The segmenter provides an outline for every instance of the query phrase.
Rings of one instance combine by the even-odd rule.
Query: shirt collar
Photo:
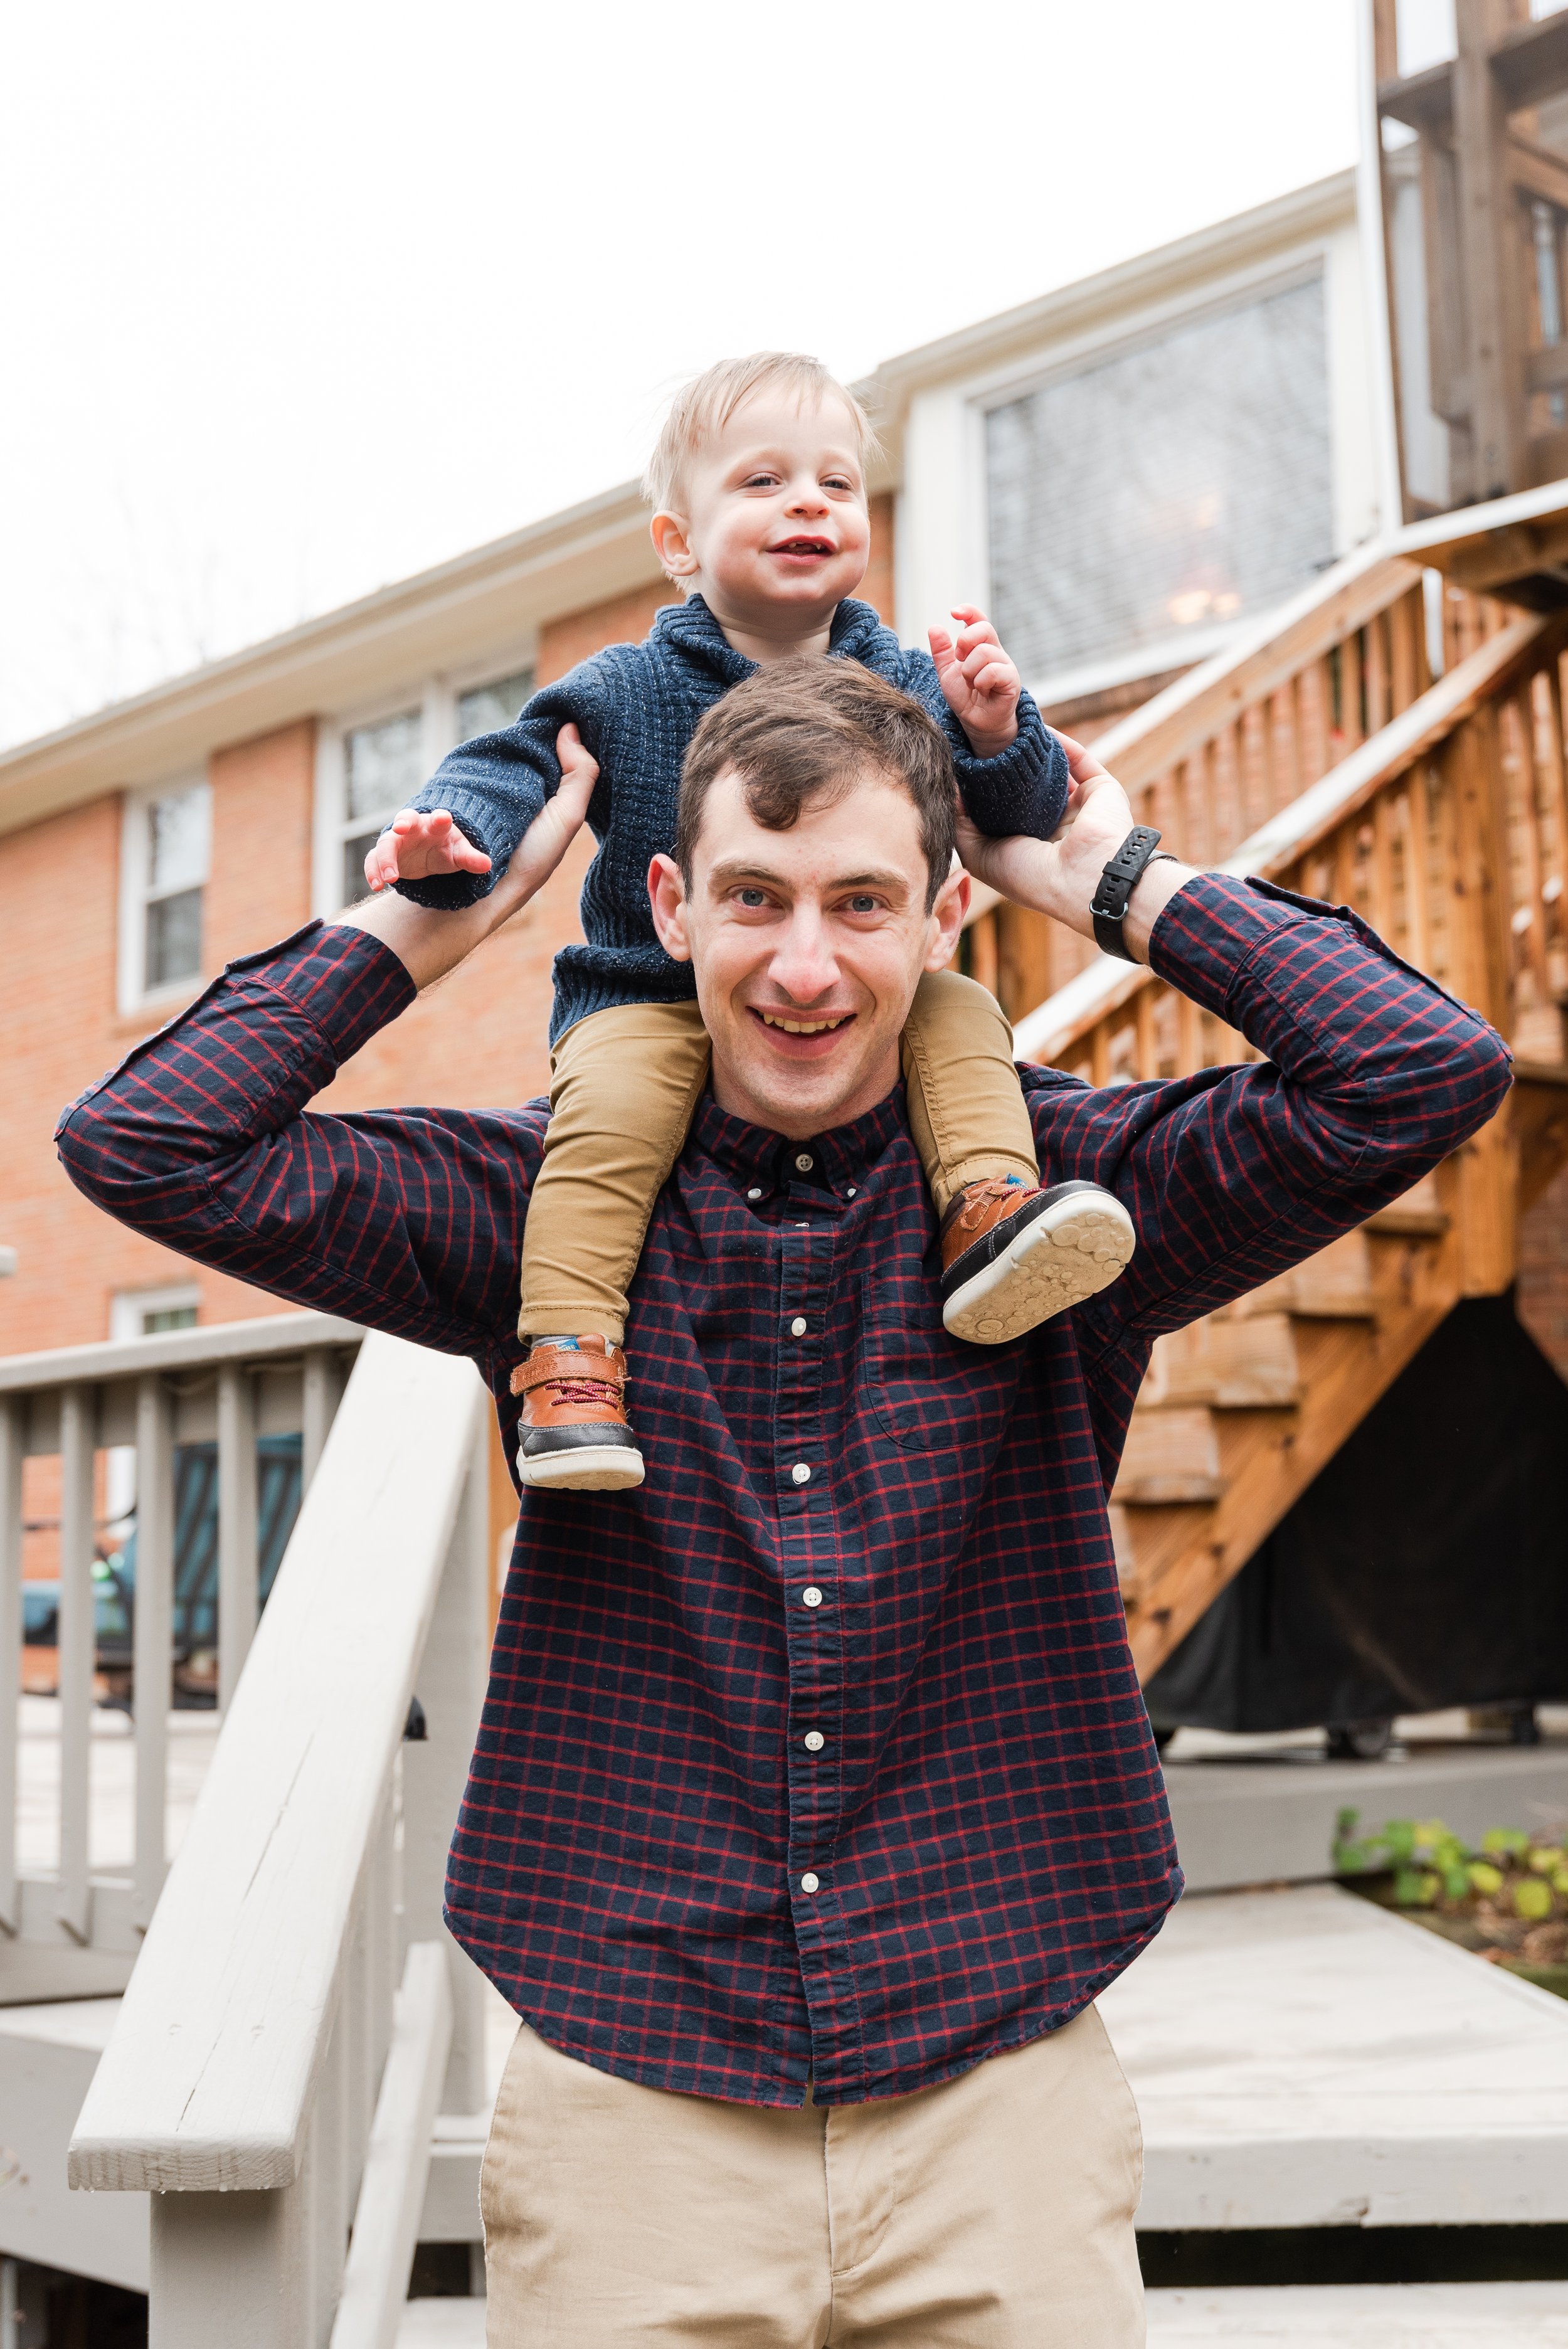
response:
[[[741,1187],[761,1186],[771,1192],[799,1178],[794,1163],[799,1155],[808,1154],[815,1163],[810,1175],[830,1190],[861,1180],[906,1125],[904,1087],[901,1081],[883,1101],[855,1121],[804,1141],[788,1139],[722,1112],[707,1092],[693,1123],[693,1137],[704,1154]]]

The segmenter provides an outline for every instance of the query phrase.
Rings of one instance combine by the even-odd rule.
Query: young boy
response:
[[[611,647],[534,696],[512,727],[456,750],[366,859],[370,887],[394,885],[428,907],[459,907],[486,894],[562,773],[557,751],[580,739],[600,767],[588,819],[600,844],[581,898],[586,942],[556,959],[550,1129],[526,1223],[519,1331],[531,1348],[512,1385],[525,1396],[518,1472],[529,1485],[606,1491],[641,1484],[645,1466],[624,1413],[626,1296],[651,1214],[707,1079],[708,1050],[688,968],[666,957],[652,928],[646,878],[653,855],[672,850],[681,762],[702,714],[758,665],[811,651],[856,660],[903,689],[944,727],[967,812],[985,833],[1051,835],[1067,805],[1068,763],[982,614],[961,606],[957,641],[932,629],[930,655],[904,650],[869,605],[851,600],[867,570],[869,423],[858,403],[815,359],[769,352],[714,367],[676,397],[645,480],[657,554],[686,600],[661,612],[645,645]],[[1010,1340],[1110,1283],[1133,1253],[1131,1221],[1112,1195],[1081,1182],[1043,1189],[1006,1021],[987,991],[950,971],[923,978],[903,1040],[910,1123],[942,1224],[944,1322],[953,1335],[984,1344]]]

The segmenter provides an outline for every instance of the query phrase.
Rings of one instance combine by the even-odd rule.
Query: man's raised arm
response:
[[[456,914],[434,913],[391,894],[232,966],[191,1009],[141,1044],[63,1115],[56,1141],[74,1185],[110,1215],[168,1247],[287,1299],[452,1351],[474,1351],[505,1328],[528,1187],[519,1164],[517,1120],[489,1112],[412,1111],[344,1117],[304,1114],[304,1106],[365,1042],[517,912],[555,868],[583,819],[597,770],[582,752],[489,897]]]
[[[1133,1217],[1140,1245],[1125,1275],[1079,1312],[1080,1341],[1090,1354],[1125,1346],[1133,1385],[1152,1337],[1199,1317],[1305,1258],[1399,1195],[1495,1114],[1511,1082],[1509,1050],[1487,1022],[1401,961],[1353,916],[1172,860],[1149,864],[1127,901],[1123,937],[1133,957],[1242,1034],[1264,1057],[1259,1064],[1208,1068],[1189,1078],[1097,1089],[1044,1070],[1027,1081],[1047,1181],[1085,1176],[1115,1190]],[[1068,741],[1075,782],[1068,819],[1054,841],[962,839],[969,869],[1009,895],[1092,937],[1091,903],[1106,865],[1133,829],[1127,796],[1091,753]]]

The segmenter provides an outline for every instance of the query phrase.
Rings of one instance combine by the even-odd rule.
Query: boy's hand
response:
[[[1088,939],[1094,936],[1091,904],[1105,865],[1132,829],[1134,817],[1125,791],[1091,750],[1057,729],[1057,737],[1068,754],[1072,781],[1064,818],[1048,843],[1026,835],[994,838],[982,835],[961,810],[958,829],[958,853],[966,871],[1012,902],[1045,913]],[[1150,864],[1132,893],[1122,936],[1139,960],[1148,960],[1148,937],[1162,906],[1194,876],[1192,868],[1173,860]]]
[[[977,757],[994,756],[1010,746],[1017,735],[1016,709],[1021,688],[1020,673],[1001,647],[995,628],[976,606],[953,608],[952,616],[962,625],[956,642],[943,629],[928,630],[931,653],[944,693]]]
[[[429,910],[390,890],[363,901],[336,918],[342,926],[361,929],[380,939],[402,960],[417,988],[423,989],[447,974],[529,902],[557,867],[584,821],[599,774],[597,764],[582,743],[574,726],[567,725],[558,734],[556,747],[562,771],[559,787],[522,837],[492,893],[468,907],[451,911]]]
[[[401,879],[421,879],[460,872],[487,873],[492,861],[469,842],[446,810],[418,812],[407,808],[398,812],[365,857],[365,877],[372,892],[379,892]]]

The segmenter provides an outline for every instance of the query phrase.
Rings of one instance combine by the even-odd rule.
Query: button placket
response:
[[[790,1724],[786,1760],[791,1899],[810,1910],[809,1925],[796,1936],[802,1970],[820,1999],[834,1996],[832,1948],[842,1936],[835,1924],[836,1904],[824,1904],[819,1887],[827,1885],[841,1800],[836,1738],[830,1746],[819,1724],[836,1723],[841,1703],[842,1636],[836,1606],[837,1547],[832,1523],[834,1481],[824,1455],[823,1331],[836,1231],[820,1224],[781,1231],[781,1278],[775,1343],[777,1371],[776,1474],[785,1587]]]

